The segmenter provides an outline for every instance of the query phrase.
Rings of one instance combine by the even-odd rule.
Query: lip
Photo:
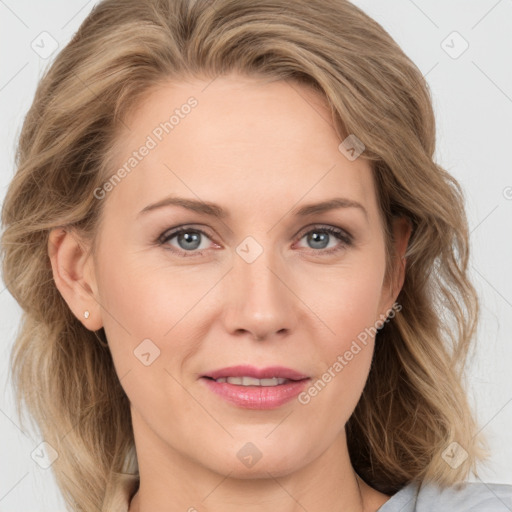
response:
[[[311,379],[307,376],[292,369],[280,366],[273,366],[259,369],[251,366],[234,366],[216,370],[203,375],[200,380],[204,382],[208,389],[231,404],[241,408],[262,410],[267,409],[275,409],[294,399],[306,386]],[[236,385],[225,382],[219,383],[212,379],[246,376],[260,379],[271,378],[275,377],[289,379],[289,382],[274,386],[248,386]]]
[[[206,373],[201,377],[208,377],[215,379],[226,377],[238,377],[247,376],[259,379],[271,378],[275,377],[280,378],[285,378],[291,380],[297,381],[309,378],[309,376],[292,369],[280,366],[271,366],[259,369],[255,367],[247,365],[239,365],[237,366],[227,367],[219,369]]]
[[[264,410],[262,409],[275,409],[294,399],[299,394],[303,391],[310,379],[306,379],[295,381],[290,381],[286,383],[275,386],[247,386],[235,385],[228,383],[219,383],[214,380],[204,377],[199,379],[204,382],[208,389],[228,402],[240,408]]]

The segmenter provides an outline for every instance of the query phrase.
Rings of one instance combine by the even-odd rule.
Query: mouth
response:
[[[302,373],[288,368],[275,366],[259,369],[249,366],[235,366],[216,370],[202,376],[200,380],[204,382],[209,390],[231,404],[240,408],[257,409],[273,409],[281,406],[293,399],[303,390],[310,378]]]
[[[227,383],[240,386],[260,386],[271,387],[284,384],[288,382],[292,382],[291,379],[272,377],[274,378],[260,379],[248,376],[236,377],[231,376],[229,377],[222,377],[215,379],[208,377],[204,377],[219,383]]]
[[[209,378],[214,380],[225,379],[241,379],[241,382],[232,382],[233,384],[242,385],[276,385],[284,383],[285,380],[295,381],[302,380],[310,377],[294,369],[281,366],[271,366],[263,368],[258,368],[247,365],[238,365],[214,370],[203,375],[203,377]],[[274,379],[280,380],[283,382],[274,382]]]

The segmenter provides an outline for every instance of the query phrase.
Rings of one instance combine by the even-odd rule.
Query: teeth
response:
[[[221,383],[228,383],[236,385],[249,386],[276,386],[284,383],[288,381],[288,379],[282,378],[275,378],[257,379],[252,377],[245,376],[241,377],[225,377],[216,379],[216,382]]]

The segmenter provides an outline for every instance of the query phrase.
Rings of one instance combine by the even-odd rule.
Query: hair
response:
[[[378,331],[371,368],[361,397],[345,428],[353,469],[372,487],[390,495],[412,481],[433,481],[444,487],[462,482],[486,455],[465,390],[465,370],[480,311],[476,292],[468,277],[469,239],[463,192],[458,182],[434,161],[436,129],[430,90],[421,72],[380,25],[347,0],[105,0],[97,4],[42,77],[20,133],[16,153],[16,172],[8,189],[2,209],[2,267],[5,284],[22,309],[22,321],[13,347],[11,364],[19,414],[23,403],[59,456],[52,467],[65,501],[75,511],[103,510],[116,488],[116,475],[138,473],[128,399],[115,372],[104,330],[89,331],[73,314],[54,284],[48,253],[49,230],[63,225],[94,245],[104,203],[92,194],[113,172],[115,144],[126,127],[123,120],[157,85],[191,78],[214,78],[231,72],[310,86],[325,99],[340,139],[352,133],[366,146],[363,155],[371,164],[386,237],[386,277],[394,271],[391,223],[396,217],[408,217],[413,228],[406,252],[407,264],[404,283],[397,300],[402,310]],[[445,462],[442,452],[455,440],[467,453],[467,458],[455,469]]]

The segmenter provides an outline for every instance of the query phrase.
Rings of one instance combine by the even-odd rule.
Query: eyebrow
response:
[[[148,205],[139,212],[138,216],[164,207],[175,206],[179,206],[195,212],[221,219],[229,217],[229,213],[217,204],[198,200],[173,196],[169,196],[155,203]],[[343,208],[356,208],[363,212],[367,220],[369,215],[363,205],[355,201],[345,198],[333,198],[322,202],[309,204],[296,208],[291,211],[292,215],[303,217]]]

